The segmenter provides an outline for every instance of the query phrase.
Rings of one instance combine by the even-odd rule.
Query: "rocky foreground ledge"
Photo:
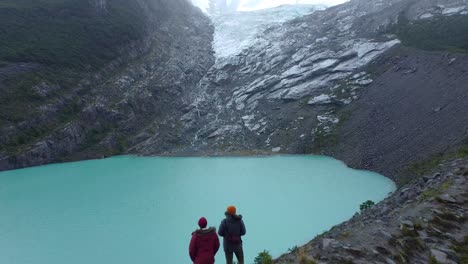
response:
[[[385,263],[389,264],[400,263],[468,263],[468,159],[458,159],[443,164],[431,174],[424,176],[401,188],[389,198],[360,214],[355,215],[351,220],[334,227],[328,232],[319,236],[304,246],[275,260],[275,264],[296,263]]]

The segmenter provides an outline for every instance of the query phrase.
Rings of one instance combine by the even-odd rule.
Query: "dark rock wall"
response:
[[[133,145],[145,140],[151,135],[158,134],[164,143],[174,130],[174,116],[180,115],[184,103],[180,95],[189,91],[194,87],[214,62],[213,52],[211,46],[213,30],[210,20],[199,10],[184,0],[172,1],[150,1],[134,0],[146,11],[148,31],[145,37],[122,48],[121,56],[114,59],[103,68],[83,77],[77,84],[66,90],[46,82],[27,88],[45,96],[38,104],[30,107],[35,109],[36,114],[21,122],[7,124],[0,127],[2,133],[0,139],[4,144],[0,145],[0,170],[47,164],[52,162],[95,158],[123,153]],[[17,146],[12,147],[4,142],[9,142],[23,131],[36,127],[45,128],[24,144],[22,139]],[[61,119],[62,108],[74,104],[73,113]],[[59,90],[61,95],[52,101],[47,98],[47,94],[54,90]]]
[[[338,144],[332,154],[352,166],[372,170],[391,176],[398,181],[407,167],[415,163],[429,159],[435,155],[457,149],[468,137],[468,116],[466,112],[468,93],[468,56],[460,54],[450,54],[443,52],[430,52],[407,48],[397,48],[375,61],[370,67],[377,68],[381,73],[368,88],[363,91],[360,99],[343,111],[350,111],[349,119],[340,126]]]

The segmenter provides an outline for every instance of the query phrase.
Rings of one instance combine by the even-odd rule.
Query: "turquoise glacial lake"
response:
[[[0,173],[0,263],[11,264],[130,264],[180,264],[191,263],[188,254],[188,247],[192,231],[196,230],[199,217],[206,216],[209,225],[218,227],[227,206],[233,203],[244,217],[247,231],[244,241],[246,263],[252,263],[257,253],[266,249],[276,258],[290,248],[306,243],[316,235],[348,219],[359,210],[359,205],[366,200],[380,201],[397,188],[391,180],[375,173],[347,168],[342,162],[323,156],[226,157],[214,158],[176,158],[120,156],[107,159],[50,165],[4,172]],[[224,263],[224,253],[221,249],[217,256],[217,263]]]

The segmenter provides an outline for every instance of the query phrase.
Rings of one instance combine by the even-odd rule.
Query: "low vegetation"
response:
[[[80,111],[79,94],[72,96],[70,92],[83,77],[94,73],[123,52],[125,46],[132,42],[140,40],[145,36],[149,21],[139,1],[116,0],[108,2],[105,8],[99,8],[91,1],[59,0],[5,0],[0,2],[0,31],[2,36],[0,40],[0,67],[11,66],[6,75],[0,76],[0,87],[4,87],[0,96],[0,127],[19,124],[45,114],[38,110],[40,106],[49,105],[51,110],[46,113],[52,115],[29,125],[5,141],[5,150],[9,153],[35,143],[47,133],[61,127],[69,121],[74,119]],[[45,87],[54,87],[45,95],[39,95],[34,87],[40,84]]]
[[[402,235],[405,237],[414,237],[418,236],[418,233],[416,229],[414,228],[408,228],[407,226],[403,226],[401,229]]]
[[[453,248],[457,254],[459,258],[459,263],[462,264],[468,264],[468,236],[464,236],[464,241],[460,243],[457,243]]]
[[[254,260],[254,264],[272,264],[273,262],[272,257],[268,251],[264,250],[263,252],[259,253],[257,257]]]
[[[305,251],[302,247],[299,252],[298,263],[301,264],[317,264],[317,262],[309,257],[305,252]]]
[[[117,55],[120,46],[143,36],[145,27],[141,9],[136,1],[115,0],[104,10],[100,10],[93,5],[92,1],[54,0],[4,0],[0,5],[0,26],[2,33],[0,40],[0,61],[19,62],[34,62],[58,68],[78,69],[95,68],[100,66]]]
[[[443,153],[439,153],[423,161],[409,165],[403,174],[404,175],[409,175],[407,174],[414,175],[420,177],[432,171],[445,161],[447,160],[451,160],[459,158],[464,158],[468,157],[468,139],[466,139],[461,145],[458,149]],[[404,185],[409,182],[403,182]]]
[[[371,201],[372,200],[367,200],[367,201],[362,203],[360,206],[360,211],[362,212],[370,208],[375,205],[375,202]]]
[[[442,184],[439,188],[430,188],[425,191],[421,194],[420,199],[421,201],[426,200],[432,198],[434,198],[439,195],[445,192],[453,183],[453,181],[452,180],[448,180]]]
[[[430,256],[430,264],[440,264],[434,256]]]
[[[299,247],[298,246],[294,246],[294,247],[288,249],[289,254],[290,253],[294,253],[298,251],[299,249]]]

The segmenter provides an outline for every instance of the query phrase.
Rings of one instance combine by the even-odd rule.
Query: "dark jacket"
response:
[[[214,264],[215,260],[215,256],[220,246],[219,240],[216,232],[216,228],[212,227],[208,229],[199,229],[192,233],[192,237],[190,243],[189,250],[189,254],[192,261],[196,264]]]
[[[246,234],[246,229],[244,223],[242,219],[242,215],[227,215],[225,219],[221,223],[218,232],[219,236],[223,237],[223,243],[224,251],[233,252],[240,247],[242,247],[242,241],[241,237]],[[239,239],[240,243],[236,242],[232,242],[232,237]]]

